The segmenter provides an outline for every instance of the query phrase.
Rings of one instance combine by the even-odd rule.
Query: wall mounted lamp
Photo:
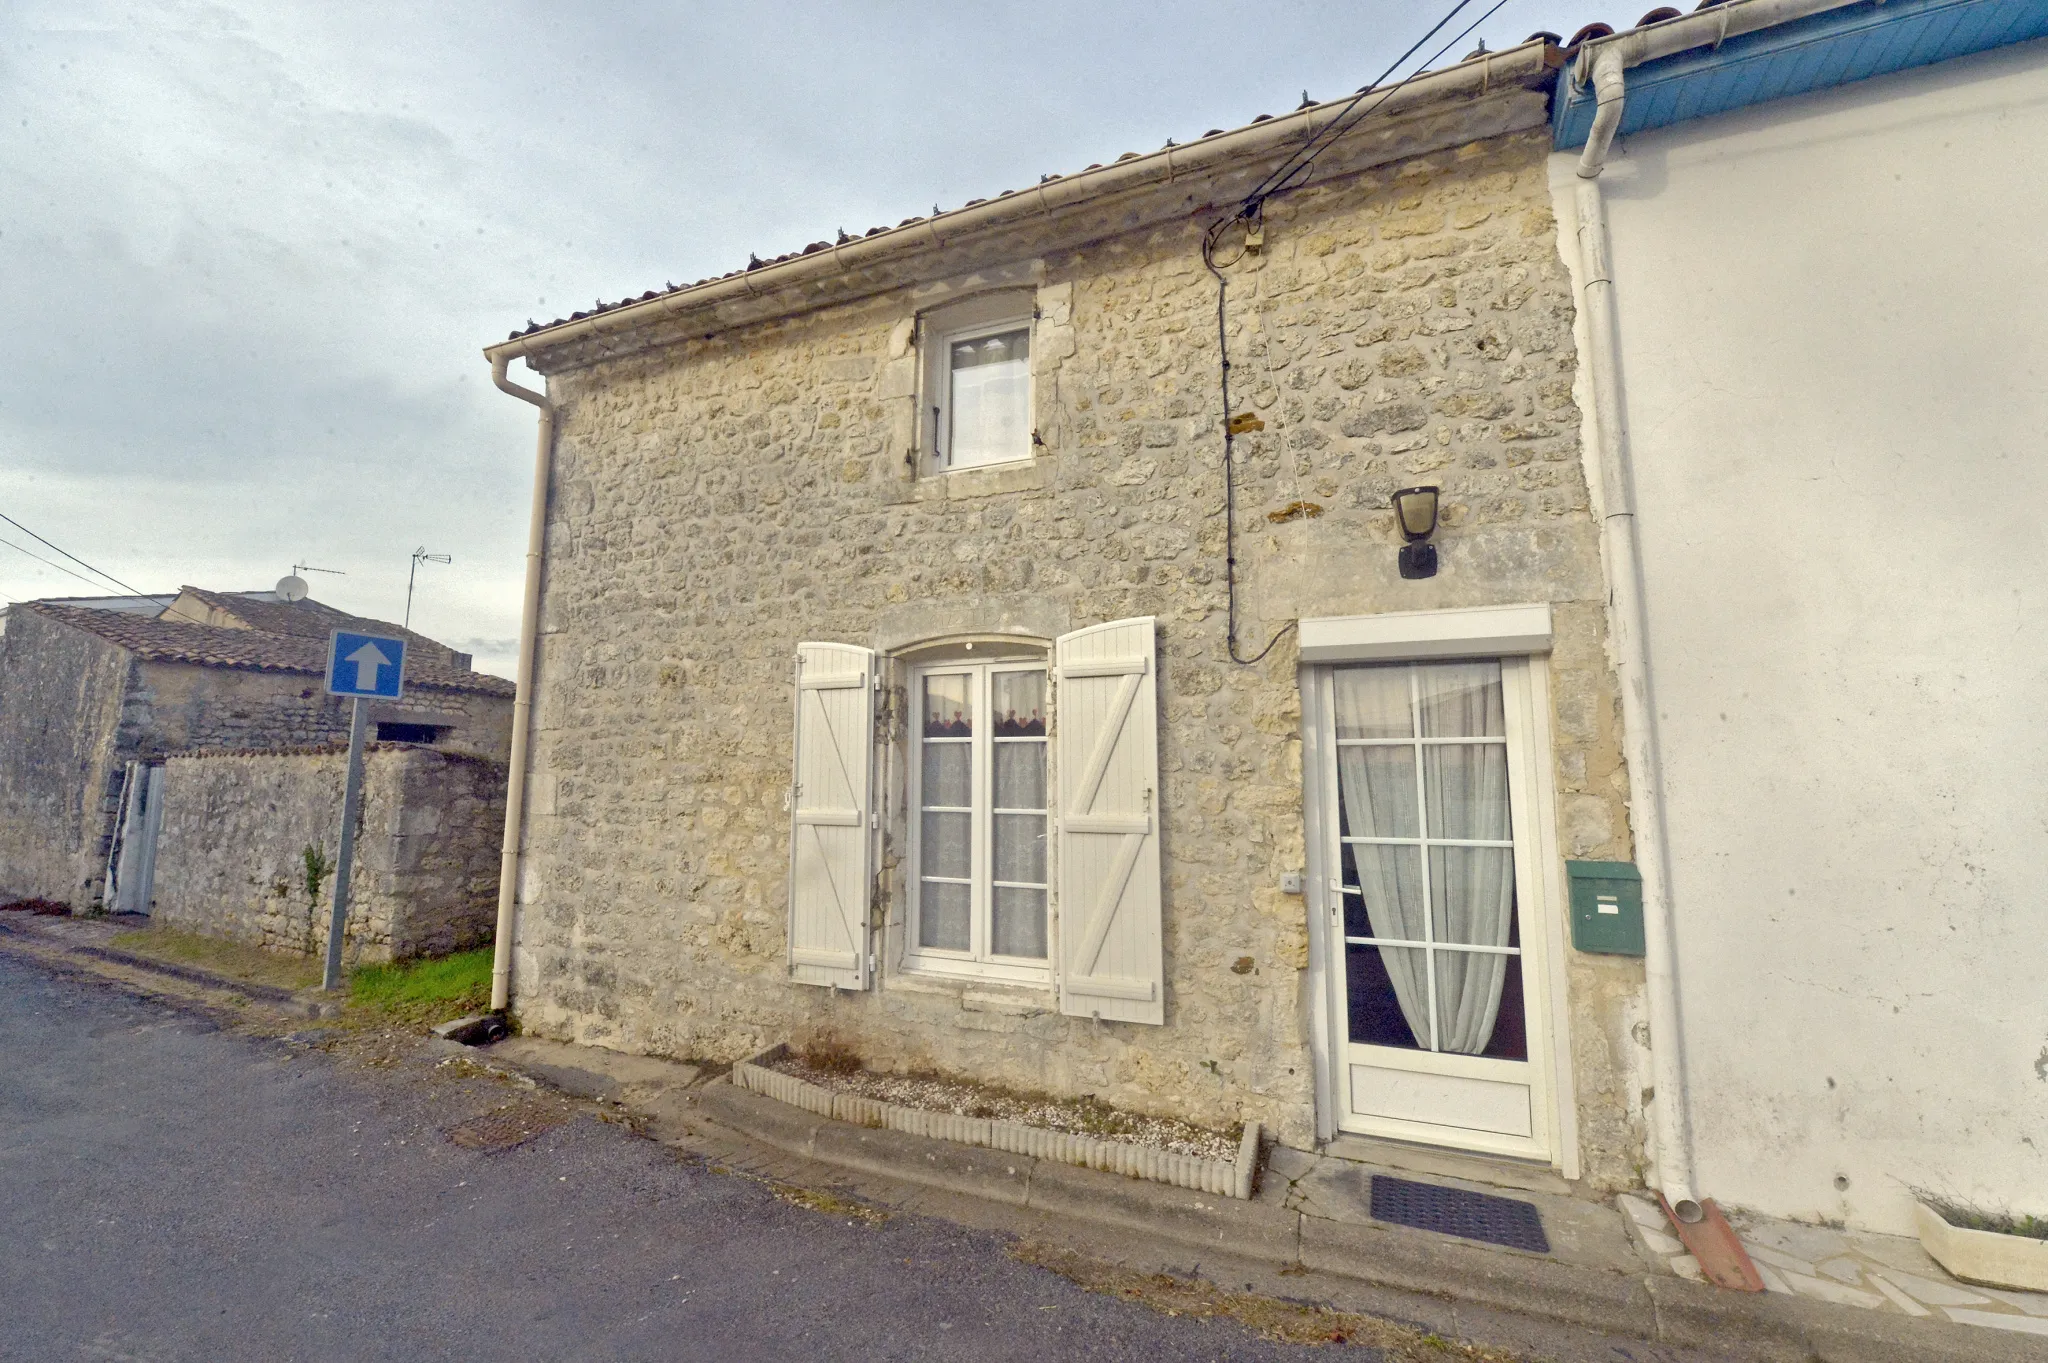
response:
[[[1400,576],[1405,579],[1422,579],[1434,576],[1437,570],[1437,553],[1434,545],[1428,542],[1437,527],[1440,489],[1435,486],[1418,486],[1395,491],[1391,500],[1401,532],[1408,542],[1401,548],[1398,559]]]

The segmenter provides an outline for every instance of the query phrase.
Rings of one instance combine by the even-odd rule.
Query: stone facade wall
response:
[[[879,1066],[930,1068],[1212,1122],[1257,1119],[1297,1146],[1314,1139],[1305,909],[1278,881],[1304,860],[1299,684],[1291,635],[1254,667],[1224,656],[1224,537],[1215,287],[1197,252],[1203,216],[1183,213],[1168,225],[1126,232],[981,275],[1030,285],[1041,313],[1032,347],[1041,451],[1029,465],[917,479],[914,316],[947,290],[917,287],[550,375],[560,415],[514,998],[528,1029],[626,1049],[732,1059],[773,1042],[830,1031]],[[1606,661],[1598,532],[1588,507],[1572,388],[1571,297],[1545,187],[1546,134],[1530,130],[1396,163],[1290,194],[1267,207],[1266,251],[1231,268],[1229,323],[1237,404],[1267,426],[1238,444],[1239,566],[1248,653],[1296,617],[1534,601],[1553,603],[1558,634],[1550,665],[1564,856],[1629,856],[1615,686]],[[1058,1015],[1047,993],[903,976],[885,959],[879,990],[842,995],[789,983],[784,959],[792,654],[800,640],[844,640],[887,649],[956,632],[1019,629],[1041,636],[1139,614],[1159,617],[1166,1026],[1105,1024]],[[1568,965],[1581,1152],[1596,1184],[1631,1183],[1642,1146],[1628,1029],[1641,970],[1632,962],[1573,956]],[[1420,481],[1444,486],[1441,576],[1416,583],[1398,578],[1389,492]],[[900,811],[895,811],[878,921],[901,920]]]
[[[27,611],[13,611],[0,618],[0,898],[41,896],[85,909],[97,901],[121,770],[115,742],[131,665],[125,650]]]
[[[346,760],[346,748],[263,753],[218,753],[171,757],[167,763],[153,912],[161,924],[294,953],[324,952],[333,886],[331,869],[311,893],[305,851],[314,847],[330,869],[337,855]],[[494,926],[504,808],[504,767],[473,757],[408,745],[371,745],[366,756],[345,952],[349,960],[389,960],[447,953],[489,941]]]
[[[130,748],[150,754],[212,749],[256,749],[347,742],[350,724],[350,701],[326,694],[322,678],[303,674],[150,661],[139,663],[137,688],[130,700],[126,726],[133,735]],[[509,752],[510,698],[409,686],[403,700],[374,702],[371,718],[448,725],[442,746],[504,762]]]

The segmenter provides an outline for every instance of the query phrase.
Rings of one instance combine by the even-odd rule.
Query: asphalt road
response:
[[[759,1183],[709,1170],[616,1126],[583,1116],[506,1151],[465,1150],[442,1136],[449,1115],[427,1082],[355,1070],[301,1047],[221,1029],[201,1017],[0,956],[0,1360],[433,1360],[1076,1359],[1299,1359],[1308,1349],[1270,1343],[1233,1322],[1172,1317],[1093,1292],[1007,1256],[1000,1238],[910,1216],[871,1226],[787,1204]],[[1353,1347],[1317,1357],[1377,1359],[1376,1351]]]

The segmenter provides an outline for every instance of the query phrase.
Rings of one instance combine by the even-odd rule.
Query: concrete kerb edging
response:
[[[1054,1131],[1025,1124],[919,1109],[834,1091],[766,1067],[789,1054],[787,1044],[779,1044],[733,1066],[733,1083],[752,1091],[824,1117],[864,1127],[885,1129],[1112,1173],[1239,1200],[1250,1200],[1255,1188],[1260,1145],[1260,1124],[1247,1122],[1235,1161],[1199,1158],[1143,1146]]]
[[[1786,1296],[1729,1292],[1661,1274],[1616,1272],[1489,1248],[1398,1226],[1339,1222],[1251,1202],[1189,1198],[1186,1192],[1035,1157],[996,1158],[972,1147],[909,1132],[861,1127],[815,1107],[786,1103],[741,1085],[736,1064],[731,1082],[716,1080],[691,1092],[697,1119],[736,1137],[829,1165],[1144,1235],[1149,1238],[1283,1268],[1302,1268],[1384,1289],[1413,1293],[1616,1335],[1687,1347],[1732,1346],[1752,1350],[1753,1358],[1814,1363],[2040,1363],[2038,1341],[1959,1324],[1898,1316]]]

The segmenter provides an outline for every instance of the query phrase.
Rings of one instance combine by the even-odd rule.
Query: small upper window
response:
[[[1013,293],[947,308],[926,318],[926,410],[924,414],[929,451],[928,470],[934,474],[1030,459],[1033,452],[1030,313]]]

